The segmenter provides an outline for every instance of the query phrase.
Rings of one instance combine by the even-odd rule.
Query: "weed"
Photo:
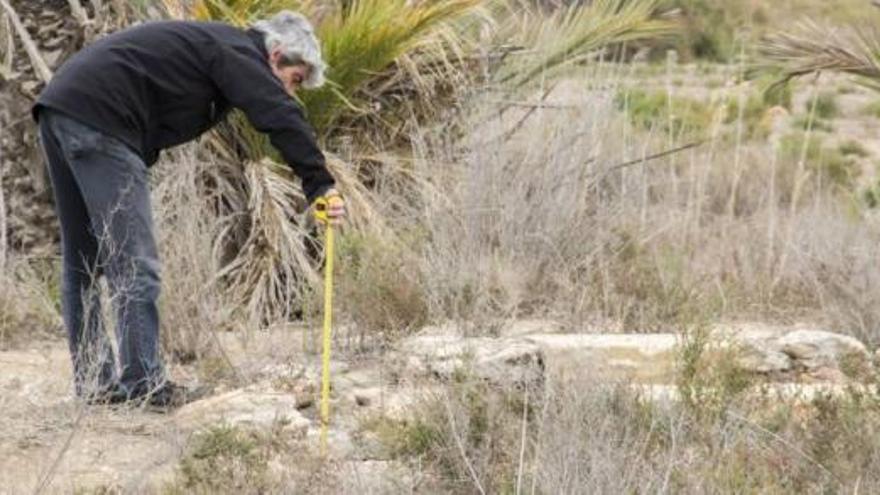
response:
[[[708,130],[712,121],[713,113],[712,108],[707,104],[691,99],[683,97],[671,97],[664,91],[648,92],[640,90],[625,92],[618,92],[615,100],[617,108],[626,112],[635,125],[647,130],[656,128],[666,134],[677,136],[684,134],[700,134]]]
[[[860,158],[865,158],[870,156],[870,151],[863,145],[859,142],[854,140],[849,140],[840,144],[838,148],[841,154],[845,156],[854,156]]]
[[[807,115],[803,115],[795,118],[792,122],[794,128],[806,131],[807,130],[818,131],[830,133],[834,130],[833,124],[825,120],[823,120],[817,117],[811,118]]]
[[[862,192],[862,200],[865,205],[870,209],[874,209],[880,207],[880,181],[876,181],[875,183],[871,185],[864,188]]]
[[[420,270],[410,251],[400,246],[389,245],[382,240],[359,234],[352,234],[341,237],[339,249],[339,286],[341,291],[339,300],[346,312],[363,332],[382,332],[391,339],[423,325],[427,318],[427,309],[422,288]],[[410,248],[417,248],[420,241],[417,236],[410,241]]]
[[[58,333],[61,326],[60,303],[60,286],[57,266],[43,262],[31,262],[25,259],[14,258],[10,260],[4,270],[0,272],[0,348],[14,347],[28,340],[47,337]]]
[[[243,430],[237,427],[224,425],[213,427],[195,436],[187,453],[181,461],[179,469],[179,480],[174,484],[166,487],[166,494],[171,495],[182,493],[265,493],[270,490],[271,485],[267,472],[267,454],[257,435]]]
[[[839,116],[840,110],[837,99],[837,95],[833,92],[823,91],[818,94],[815,103],[812,100],[805,103],[807,113],[812,113],[815,104],[815,116],[819,119],[830,120]]]
[[[737,363],[736,357],[738,352],[736,348],[712,346],[712,337],[707,326],[698,323],[687,328],[682,334],[682,343],[680,347],[679,369],[677,385],[683,403],[696,418],[714,420],[724,415],[736,398],[753,385],[753,380]]]
[[[860,113],[863,115],[869,116],[877,118],[880,118],[880,101],[872,101],[863,107]]]
[[[391,456],[396,457],[420,457],[426,455],[441,439],[442,432],[433,424],[424,417],[418,417],[411,420],[395,420],[382,416],[369,419],[362,423],[361,428],[376,434],[378,438]]]
[[[796,163],[803,157],[806,165],[815,172],[826,182],[831,185],[844,187],[849,192],[860,173],[852,148],[842,147],[837,148],[826,146],[821,137],[817,135],[812,135],[807,142],[806,133],[796,133],[782,137],[781,154],[784,159]]]

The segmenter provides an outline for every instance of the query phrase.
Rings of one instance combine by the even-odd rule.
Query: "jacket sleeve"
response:
[[[272,72],[267,62],[255,47],[217,43],[210,69],[211,76],[221,92],[231,105],[242,110],[255,128],[268,135],[273,146],[278,149],[285,161],[302,180],[303,190],[310,204],[318,196],[334,185],[334,179],[325,166],[325,158],[317,144],[314,131],[306,119],[301,108],[287,93],[282,84]]]

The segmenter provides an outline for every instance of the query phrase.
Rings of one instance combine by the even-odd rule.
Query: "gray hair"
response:
[[[322,86],[325,81],[324,75],[325,65],[322,59],[320,45],[310,22],[303,15],[287,10],[282,10],[268,20],[261,20],[254,23],[253,27],[264,34],[266,47],[269,52],[280,46],[282,55],[289,60],[301,60],[310,66],[309,76],[303,83],[304,88],[316,88]]]

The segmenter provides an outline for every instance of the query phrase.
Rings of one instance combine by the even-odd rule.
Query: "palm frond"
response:
[[[841,72],[858,76],[862,83],[878,89],[880,82],[880,34],[875,28],[834,28],[821,25],[809,19],[800,23],[790,32],[768,36],[761,44],[760,51],[764,60],[759,70],[779,72],[781,82],[786,82],[794,78],[823,71]]]
[[[244,221],[250,224],[249,234],[233,260],[224,266],[216,276],[227,281],[235,300],[253,317],[265,322],[288,317],[299,308],[291,307],[292,301],[302,301],[309,287],[318,285],[320,280],[307,246],[308,231],[302,224],[289,221],[297,213],[288,206],[296,203],[296,199],[300,194],[294,183],[281,175],[283,171],[271,162],[249,162],[244,165],[244,178],[247,188],[246,195],[248,199],[245,218],[233,218],[236,223]],[[240,230],[232,227],[223,231],[234,232]],[[220,244],[225,242],[221,237]]]
[[[634,40],[667,36],[673,33],[676,24],[666,16],[658,16],[659,0],[596,0],[586,5],[575,3],[554,13],[548,17],[544,14],[527,10],[509,19],[505,29],[499,31],[500,38],[530,50],[528,54],[518,57],[501,66],[496,74],[497,82],[515,86],[521,86],[543,74],[583,60],[605,47]]]
[[[224,223],[215,241],[215,258],[223,265],[216,276],[256,323],[288,317],[298,308],[291,305],[301,301],[321,282],[316,270],[320,263],[314,256],[320,246],[314,246],[315,233],[306,209],[306,200],[289,168],[267,158],[260,162],[250,161],[242,163],[223,158],[231,153],[223,148],[224,140],[210,140],[214,155],[219,158],[215,166],[205,169],[205,180],[211,184],[210,190]],[[328,153],[327,165],[337,180],[337,186],[344,194],[350,211],[348,225],[357,231],[386,239],[394,239],[391,230],[374,206],[379,203],[343,161]]]
[[[374,112],[373,108],[360,90],[372,81],[383,77],[390,68],[405,66],[397,63],[404,57],[418,54],[417,59],[425,66],[442,59],[451,51],[455,52],[462,40],[451,34],[450,22],[474,12],[484,0],[443,0],[428,2],[412,2],[405,0],[353,0],[347,10],[340,9],[325,18],[318,28],[318,33],[323,45],[324,56],[329,66],[327,73],[329,87],[302,93],[302,101],[313,124],[320,133],[326,136],[340,117],[351,114],[352,106],[361,109],[361,113]],[[418,72],[408,71],[408,76],[415,77]]]

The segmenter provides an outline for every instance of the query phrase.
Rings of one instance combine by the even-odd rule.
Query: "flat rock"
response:
[[[789,355],[784,352],[778,340],[785,332],[783,328],[774,327],[749,325],[732,329],[728,327],[720,327],[715,333],[720,339],[721,344],[731,344],[735,349],[737,366],[744,371],[756,373],[778,373],[791,371],[794,365],[793,361]]]
[[[545,334],[528,336],[527,340],[537,345],[544,355],[548,372],[566,375],[588,373],[594,377],[609,380],[629,380],[639,383],[668,383],[675,379],[675,360],[680,340],[675,334]]]
[[[463,338],[456,335],[421,335],[404,340],[399,347],[399,359],[403,361],[403,373],[411,375],[425,375],[448,380],[457,372],[466,372],[495,384],[506,386],[536,384],[543,378],[544,364],[540,347],[534,343],[524,339],[514,338]]]
[[[824,368],[835,368],[841,370],[844,375],[851,377],[858,376],[869,371],[871,367],[870,355],[864,345],[854,337],[818,330],[796,330],[786,334],[778,340],[782,350],[794,361],[795,365],[809,371],[818,370]]]
[[[220,423],[258,427],[268,427],[279,422],[284,424],[286,430],[306,430],[312,422],[298,412],[296,399],[292,394],[248,391],[247,389],[240,389],[188,404],[177,411],[173,417],[182,428],[193,428]]]

